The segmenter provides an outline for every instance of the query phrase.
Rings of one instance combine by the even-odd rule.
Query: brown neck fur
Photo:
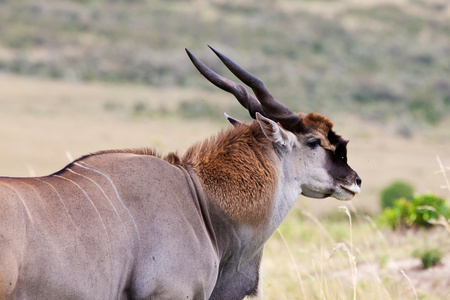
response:
[[[190,166],[197,173],[205,191],[219,206],[229,218],[236,222],[257,225],[270,213],[271,203],[276,186],[277,178],[277,171],[274,165],[276,155],[271,142],[263,134],[258,123],[254,122],[249,125],[242,124],[222,132],[216,136],[195,145],[188,149],[182,160],[184,164]]]

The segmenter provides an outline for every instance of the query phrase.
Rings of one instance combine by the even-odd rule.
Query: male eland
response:
[[[329,119],[314,113],[296,114],[275,101],[262,82],[220,53],[212,49],[234,75],[253,90],[255,97],[242,86],[215,73],[186,50],[195,67],[216,86],[233,94],[255,120],[249,125],[228,117],[233,126],[213,137],[190,147],[183,156],[173,152],[162,158],[151,149],[102,151],[81,157],[57,172],[45,177],[18,178],[0,177],[0,299],[242,299],[246,296],[261,297],[260,268],[264,244],[284,219],[300,194],[315,198],[333,197],[347,201],[360,192],[361,179],[347,164],[346,141],[334,132]]]

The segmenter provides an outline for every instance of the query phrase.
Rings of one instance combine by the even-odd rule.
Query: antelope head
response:
[[[202,75],[216,86],[234,95],[242,106],[247,109],[251,117],[257,121],[266,137],[273,143],[281,163],[281,174],[290,188],[294,188],[307,197],[320,198],[331,196],[341,200],[349,200],[360,192],[361,180],[357,173],[347,164],[347,152],[346,148],[348,141],[335,133],[332,129],[333,124],[326,118],[318,114],[312,113],[306,114],[302,113],[296,114],[283,105],[277,102],[260,80],[239,66],[221,53],[210,47],[223,63],[236,77],[253,90],[255,96],[251,95],[243,86],[219,75],[213,71],[196,58],[190,51],[186,50],[192,62]],[[232,124],[236,126],[237,120],[232,119]]]

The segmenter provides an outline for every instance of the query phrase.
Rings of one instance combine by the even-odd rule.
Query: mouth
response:
[[[345,187],[341,186],[342,189],[348,193],[351,194],[352,198],[353,197],[357,194],[356,193],[352,191]]]
[[[307,197],[319,199],[325,198],[331,196],[331,193],[327,192],[322,192],[317,190],[306,188],[304,188],[302,192],[302,196],[303,195]]]
[[[352,186],[347,186],[341,185],[340,187],[345,191],[348,193],[353,197],[357,194],[359,194],[361,190],[361,189],[358,185],[354,184],[350,185]]]

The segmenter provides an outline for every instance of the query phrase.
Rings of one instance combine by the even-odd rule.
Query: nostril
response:
[[[362,181],[360,177],[357,177],[356,179],[356,183],[360,188],[361,186]]]

